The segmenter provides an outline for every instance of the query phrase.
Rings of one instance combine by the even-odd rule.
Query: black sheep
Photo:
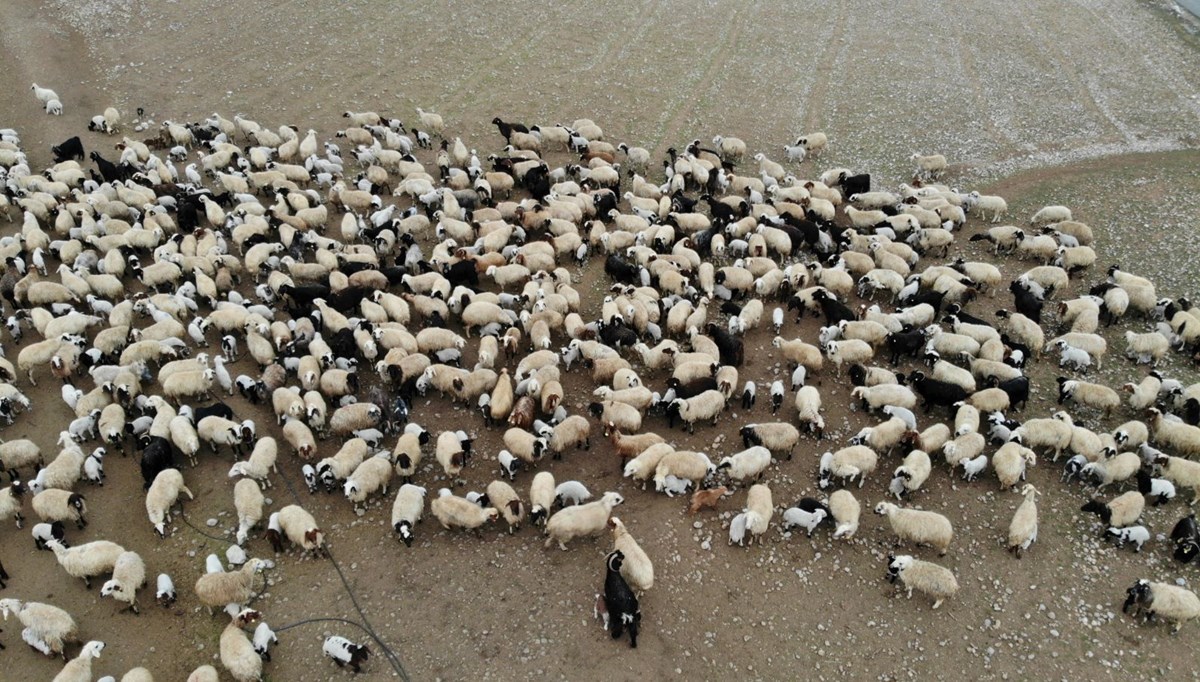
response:
[[[849,197],[855,194],[862,194],[870,191],[870,175],[865,173],[856,175],[847,175],[842,172],[838,183],[841,188],[843,196]]]
[[[1043,306],[1043,302],[1031,292],[1021,285],[1017,281],[1013,281],[1010,285],[1010,290],[1014,296],[1014,301],[1017,311],[1039,324],[1041,323],[1041,317]]]
[[[922,331],[918,329],[910,329],[888,334],[885,340],[887,348],[890,353],[891,363],[894,367],[902,355],[907,355],[916,358],[919,351],[924,347],[926,339]]]
[[[744,364],[744,344],[742,340],[722,327],[713,323],[709,323],[706,328],[707,333],[718,347],[721,364],[739,367]]]
[[[812,296],[820,306],[825,317],[826,322],[826,326],[835,326],[841,321],[856,321],[857,317],[852,309],[836,299],[832,293],[827,291],[818,291]]]
[[[966,400],[969,396],[968,392],[960,386],[951,383],[928,377],[922,372],[916,371],[909,376],[910,382],[916,392],[921,396],[923,405],[927,414],[935,405],[952,408],[955,403]]]
[[[1025,406],[1029,397],[1030,391],[1030,382],[1027,376],[1022,375],[1011,379],[1001,381],[998,377],[993,376],[988,378],[988,387],[1000,388],[1008,395],[1010,406],[1015,410],[1019,410]]]
[[[756,384],[751,381],[745,384],[741,401],[743,410],[747,410],[752,408],[755,402],[756,394]]]
[[[152,436],[149,443],[142,452],[140,463],[140,469],[144,481],[143,490],[148,490],[154,479],[161,471],[175,467],[173,449],[169,441],[164,438]]]
[[[198,425],[201,420],[209,416],[216,416],[230,420],[234,420],[234,413],[231,407],[223,403],[215,403],[205,407],[197,408],[193,410],[193,417],[194,423]]]
[[[509,141],[513,132],[529,133],[529,129],[525,125],[518,123],[508,123],[496,116],[491,122],[497,126],[499,133],[504,137],[506,141]]]
[[[55,163],[60,163],[68,160],[75,159],[82,160],[85,156],[84,148],[80,139],[77,135],[55,146],[51,146],[51,151],[54,156]]]
[[[606,568],[604,601],[608,617],[608,625],[613,639],[618,639],[626,628],[629,630],[631,648],[637,648],[637,638],[641,615],[637,597],[620,573],[620,569],[624,561],[624,554],[617,550],[609,554],[606,560]]]
[[[625,261],[615,254],[611,254],[606,258],[604,269],[606,274],[614,280],[618,282],[634,284],[640,284],[640,268],[637,266]]]
[[[674,389],[676,398],[690,399],[708,390],[718,390],[717,382],[715,378],[711,377],[703,377],[692,381],[686,384],[681,383],[678,378],[672,377],[667,380],[667,385],[669,389]]]
[[[1200,552],[1200,527],[1197,523],[1194,512],[1178,521],[1170,535],[1175,544],[1174,558],[1182,563],[1190,563]]]

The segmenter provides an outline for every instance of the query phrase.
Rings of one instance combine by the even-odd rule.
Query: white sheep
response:
[[[905,458],[902,464],[894,472],[892,481],[889,486],[889,490],[899,499],[919,489],[929,477],[932,465],[928,454],[921,450],[913,450]]]
[[[138,554],[127,550],[117,557],[113,570],[111,579],[104,583],[101,590],[101,596],[111,596],[115,599],[128,603],[127,609],[132,610],[135,614],[140,613],[136,592],[146,583],[146,574],[144,562]]]
[[[747,496],[747,503],[743,512],[734,517],[730,526],[730,544],[737,543],[740,547],[743,542],[745,532],[749,532],[751,544],[757,538],[761,538],[768,528],[770,519],[773,514],[772,494],[768,486],[761,484],[756,484],[750,487]]]
[[[0,468],[13,479],[17,478],[20,469],[28,467],[43,467],[42,455],[39,446],[30,439],[17,439],[0,443]]]
[[[1121,402],[1117,393],[1105,385],[1075,380],[1070,380],[1061,377],[1057,380],[1059,384],[1059,403],[1070,402],[1102,412],[1105,417],[1110,416],[1112,412],[1120,406]],[[1196,429],[1199,434],[1200,429]]]
[[[890,581],[899,580],[906,588],[908,597],[911,598],[914,588],[934,598],[932,609],[937,609],[946,598],[952,597],[957,593],[959,586],[954,574],[949,570],[937,564],[915,559],[908,555],[889,557],[888,576]]]
[[[781,454],[786,453],[789,461],[792,457],[792,452],[799,441],[800,433],[796,427],[786,422],[751,423],[741,428],[739,432],[745,445],[759,445],[764,447],[773,454]]]
[[[860,505],[851,492],[843,489],[834,492],[829,496],[828,506],[836,526],[832,537],[849,539],[853,537],[857,530],[861,511]]]
[[[837,341],[831,341],[826,344],[825,351],[830,360],[835,364],[837,375],[841,376],[843,366],[869,362],[874,356],[874,352],[870,344],[860,339],[850,338]]]
[[[1190,590],[1171,584],[1138,580],[1127,592],[1127,598],[1123,606],[1123,611],[1127,612],[1131,606],[1135,606],[1138,613],[1144,612],[1147,623],[1151,618],[1160,617],[1173,624],[1172,632],[1178,632],[1184,622],[1200,617],[1200,597]]]
[[[724,470],[729,478],[733,480],[742,481],[749,479],[761,480],[763,474],[772,462],[771,453],[768,448],[761,446],[753,446],[733,455],[723,458],[717,466],[718,471]]]
[[[282,538],[286,536],[291,543],[301,548],[305,554],[314,554],[325,551],[324,533],[318,526],[314,517],[306,510],[298,505],[288,505],[276,512],[271,514],[268,521],[268,536],[277,554],[282,548]]]
[[[1001,490],[1013,487],[1026,477],[1026,466],[1036,466],[1036,454],[1030,449],[1017,442],[1010,441],[1001,446],[992,457],[992,464],[998,478]]]
[[[678,398],[672,402],[668,410],[679,417],[687,427],[689,433],[694,433],[695,422],[709,420],[715,425],[725,406],[726,398],[719,390],[709,389],[689,399]]]
[[[1137,384],[1131,383],[1124,384],[1121,389],[1129,393],[1128,403],[1131,408],[1138,412],[1147,410],[1155,405],[1162,386],[1161,376],[1156,371],[1152,371]]]
[[[902,540],[906,540],[918,545],[925,544],[932,546],[941,555],[945,555],[953,538],[953,530],[950,521],[944,516],[935,512],[900,508],[895,504],[887,502],[879,502],[875,508],[875,513],[887,517],[892,531]]]
[[[85,587],[90,588],[90,580],[92,576],[111,572],[117,558],[125,551],[123,547],[110,541],[98,540],[67,548],[57,540],[51,539],[46,544],[53,551],[60,566],[71,576],[84,579]]]
[[[654,581],[654,572],[652,562],[618,517],[612,515],[607,522],[613,537],[613,550],[622,552],[625,558],[620,570],[621,575],[633,589],[640,593],[652,588]]]
[[[1110,484],[1127,481],[1136,476],[1142,465],[1142,460],[1140,455],[1134,452],[1125,452],[1086,464],[1081,470],[1080,475],[1084,478],[1090,478],[1097,487],[1097,492],[1101,491]]]
[[[1052,223],[1059,223],[1073,220],[1070,209],[1064,206],[1058,205],[1048,205],[1038,210],[1030,219],[1030,225],[1042,225]]]
[[[1106,530],[1106,536],[1117,544],[1118,547],[1123,547],[1125,543],[1132,542],[1135,548],[1135,552],[1140,553],[1142,547],[1150,538],[1150,533],[1145,526],[1137,525],[1122,528],[1111,527]]]
[[[277,443],[273,437],[265,436],[257,441],[251,454],[247,461],[235,463],[227,475],[231,478],[241,475],[256,480],[264,489],[272,486],[268,476],[271,471],[277,472],[276,461],[278,450]]]
[[[692,451],[672,451],[663,455],[659,460],[655,469],[654,479],[656,491],[666,491],[669,497],[675,493],[666,489],[666,480],[668,476],[673,476],[678,479],[697,482],[716,472],[716,468],[706,454]]]
[[[815,434],[819,439],[823,434],[825,423],[820,413],[822,403],[820,394],[816,386],[802,386],[797,390],[794,401],[798,420],[802,425],[806,425],[811,433]]]
[[[783,520],[781,526],[782,530],[786,531],[794,527],[804,528],[809,538],[817,526],[829,517],[829,510],[825,505],[819,504],[810,510],[799,507],[790,507],[783,512],[782,516]]]
[[[1070,445],[1074,431],[1069,415],[1065,413],[1060,413],[1064,418],[1034,419],[1028,420],[1015,430],[1010,438],[1032,449],[1041,448],[1049,450],[1052,454],[1051,461],[1057,461],[1061,455]]]
[[[265,563],[262,559],[252,558],[236,571],[226,572],[222,571],[205,573],[198,578],[194,585],[194,591],[198,600],[211,609],[215,606],[224,608],[229,604],[246,604],[254,594],[253,589],[254,575],[265,567]]]
[[[15,598],[0,599],[0,612],[6,621],[10,614],[15,615],[24,627],[22,639],[46,656],[62,655],[65,661],[65,643],[77,641],[77,626],[71,615],[61,608],[48,604],[30,601],[23,602]]]
[[[1106,527],[1125,527],[1133,525],[1140,518],[1145,506],[1144,496],[1138,491],[1134,490],[1121,495],[1106,503],[1094,498],[1081,507],[1081,511],[1090,512],[1098,515]]]
[[[945,156],[941,154],[923,155],[919,153],[915,153],[909,158],[916,163],[914,174],[919,177],[928,178],[935,178],[941,175],[946,169],[948,164]]]
[[[261,521],[265,499],[258,484],[251,479],[245,478],[238,481],[234,487],[234,502],[238,520],[238,526],[235,537],[238,545],[244,544],[251,529]]]
[[[1149,425],[1153,431],[1153,440],[1158,446],[1175,451],[1181,456],[1191,458],[1200,457],[1200,428],[1183,422],[1178,422],[1165,418],[1162,412],[1156,408],[1151,407]]]
[[[61,521],[73,521],[80,530],[88,525],[85,516],[87,510],[86,501],[82,495],[65,490],[57,489],[46,489],[34,496],[31,505],[34,511],[42,521],[48,522]],[[0,491],[0,512],[2,514],[6,495],[12,491],[14,485]]]
[[[854,387],[851,392],[851,400],[860,401],[864,409],[877,411],[886,406],[896,406],[911,410],[917,406],[917,398],[914,392],[907,386],[891,384],[884,384],[875,386],[864,386]]]
[[[852,445],[835,452],[825,452],[820,459],[818,484],[821,489],[827,489],[834,478],[840,478],[851,483],[855,478],[859,478],[859,488],[865,481],[865,476],[870,473],[876,468],[878,461],[878,454],[869,447],[862,445]]]
[[[85,644],[77,657],[69,661],[54,678],[54,682],[92,682],[92,660],[99,657],[105,646],[104,642],[97,640],[91,640]]]
[[[253,682],[261,679],[263,664],[262,658],[242,628],[255,624],[262,615],[257,611],[247,608],[233,615],[230,622],[221,633],[219,640],[219,655],[222,664],[237,682]]]
[[[519,529],[526,516],[526,507],[516,492],[507,482],[495,480],[488,484],[486,490],[488,505],[498,510],[507,523],[510,534]]]
[[[356,511],[366,508],[362,504],[373,492],[380,491],[382,495],[386,495],[391,477],[393,473],[393,467],[388,452],[383,452],[375,456],[365,459],[346,480],[343,486],[343,491],[348,500],[352,502]]]
[[[1170,346],[1169,340],[1157,331],[1141,334],[1126,330],[1124,337],[1126,344],[1125,356],[1139,363],[1145,363],[1156,366],[1167,353]]]
[[[401,541],[411,547],[413,536],[412,527],[422,519],[426,489],[412,484],[405,484],[400,487],[393,505],[391,519],[392,527]]]
[[[964,203],[974,210],[978,210],[981,216],[986,219],[987,213],[991,211],[992,215],[991,223],[998,223],[1001,217],[1006,213],[1008,208],[1007,203],[1002,197],[994,195],[982,195],[977,191],[972,191],[967,196],[967,201]]]
[[[1038,515],[1036,503],[1036,499],[1039,493],[1031,484],[1026,484],[1021,491],[1024,499],[1014,514],[1009,526],[1007,544],[1008,549],[1015,554],[1017,558],[1021,558],[1023,552],[1029,548],[1037,539],[1038,525]]]
[[[598,500],[585,504],[566,508],[553,515],[546,524],[545,531],[547,537],[544,547],[548,548],[556,541],[562,551],[567,551],[566,543],[577,537],[596,535],[604,530],[614,507],[624,502],[624,497],[614,492],[607,492]]]
[[[156,533],[161,537],[166,537],[165,522],[171,508],[176,502],[181,491],[186,493],[189,499],[194,499],[194,494],[185,486],[181,472],[177,469],[169,468],[161,471],[156,475],[147,492],[145,503],[147,515]]]
[[[448,530],[458,527],[468,530],[473,530],[478,534],[479,528],[485,524],[496,520],[500,515],[499,511],[493,507],[482,507],[462,497],[446,494],[435,498],[430,505],[431,512],[443,527]]]

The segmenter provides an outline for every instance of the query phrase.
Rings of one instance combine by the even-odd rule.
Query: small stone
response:
[[[210,518],[206,521],[206,525],[211,528],[211,527],[215,527],[218,523],[218,520],[214,518]]]

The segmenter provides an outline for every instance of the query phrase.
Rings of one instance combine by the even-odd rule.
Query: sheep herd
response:
[[[546,548],[569,550],[579,537],[613,535],[595,610],[607,631],[636,647],[643,599],[655,594],[653,561],[615,511],[629,495],[689,496],[688,514],[734,506],[729,544],[762,543],[778,511],[783,529],[832,527],[832,541],[855,543],[863,495],[895,498],[872,506],[901,545],[945,555],[956,547],[953,524],[924,493],[929,478],[994,479],[1017,502],[1011,525],[994,533],[1017,557],[1037,557],[1038,496],[1075,494],[1066,483],[1129,489],[1111,499],[1081,497],[1114,540],[1141,548],[1153,535],[1139,523],[1145,503],[1174,505],[1178,487],[1200,495],[1200,384],[1188,385],[1156,369],[1171,354],[1189,360],[1200,345],[1200,316],[1185,299],[1161,298],[1150,280],[1114,266],[1099,272],[1094,231],[1064,206],[1046,206],[1023,225],[996,225],[1008,214],[1006,199],[938,184],[950,169],[944,156],[915,154],[912,183],[888,189],[852,168],[806,169],[834,145],[823,133],[801,135],[777,162],[728,135],[671,148],[659,166],[645,148],[611,144],[593,120],[529,126],[496,118],[495,152],[480,156],[433,113],[419,108],[410,124],[372,112],[346,112],[334,138],[217,114],[197,122],[135,123],[148,139],[129,138],[119,111],[111,107],[88,122],[90,157],[78,136],[52,147],[53,164],[34,173],[15,129],[0,130],[4,273],[0,283],[8,335],[0,365],[0,414],[9,425],[34,419],[39,406],[21,389],[50,374],[75,418],[49,427],[61,433],[51,454],[26,438],[0,443],[0,463],[12,482],[0,492],[0,514],[22,529],[27,496],[35,544],[84,585],[108,577],[100,592],[134,613],[152,575],[159,605],[176,602],[175,581],[115,541],[139,530],[89,526],[88,507],[118,503],[96,488],[116,453],[136,456],[146,492],[147,531],[164,537],[176,530],[171,511],[195,498],[186,483],[199,459],[228,457],[236,547],[288,561],[324,553],[329,538],[301,500],[268,512],[264,492],[282,478],[304,482],[309,492],[340,490],[356,513],[387,527],[404,546],[440,541],[425,510],[446,530],[543,528]],[[227,611],[219,661],[235,680],[260,680],[275,634],[250,603],[266,560],[233,551],[184,577],[180,600]],[[70,659],[56,680],[87,680],[106,643],[93,639],[70,657],[69,645],[102,629],[54,605],[8,597],[0,611],[18,617],[24,641],[42,654]],[[1128,589],[1127,610],[1179,624],[1200,616],[1200,602],[1190,590],[1144,579]],[[889,555],[885,577],[942,604],[960,589],[955,574],[930,560]],[[829,447],[821,378],[853,383],[849,407],[877,415],[878,422]],[[560,475],[583,449],[614,460],[627,483],[594,495],[585,482],[540,470],[549,456]],[[740,406],[742,451],[723,453],[676,448],[672,428],[714,437]],[[478,419],[433,432],[420,402],[435,394],[478,413]],[[780,504],[769,483],[781,469],[802,475],[830,496]],[[1092,381],[1111,343],[1124,343],[1131,382],[1113,387]],[[1049,493],[1025,483],[1027,467],[1067,455],[1062,489]],[[325,642],[324,654],[357,672],[371,650],[336,635]],[[1059,412],[1023,415],[1036,389],[1055,364]],[[1200,553],[1200,532],[1186,515],[1171,536],[1181,561]],[[791,381],[742,374],[776,353]],[[481,493],[462,490],[469,470],[499,472]],[[63,113],[57,94],[32,86],[47,113]],[[774,329],[769,347],[746,347],[755,329]],[[217,680],[215,668],[201,664],[188,680]],[[755,403],[760,383],[770,398],[770,418]],[[237,414],[224,400],[236,393],[251,406]],[[593,394],[581,402],[567,390],[586,383]],[[999,268],[1027,267],[1006,285]],[[10,525],[3,552],[20,551]],[[144,668],[121,679],[153,679]],[[394,493],[390,517],[378,509]]]

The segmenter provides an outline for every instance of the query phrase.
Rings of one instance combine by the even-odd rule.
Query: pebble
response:
[[[215,518],[210,518],[206,521],[206,525],[211,528],[212,527],[214,527],[218,524],[218,520]]]

